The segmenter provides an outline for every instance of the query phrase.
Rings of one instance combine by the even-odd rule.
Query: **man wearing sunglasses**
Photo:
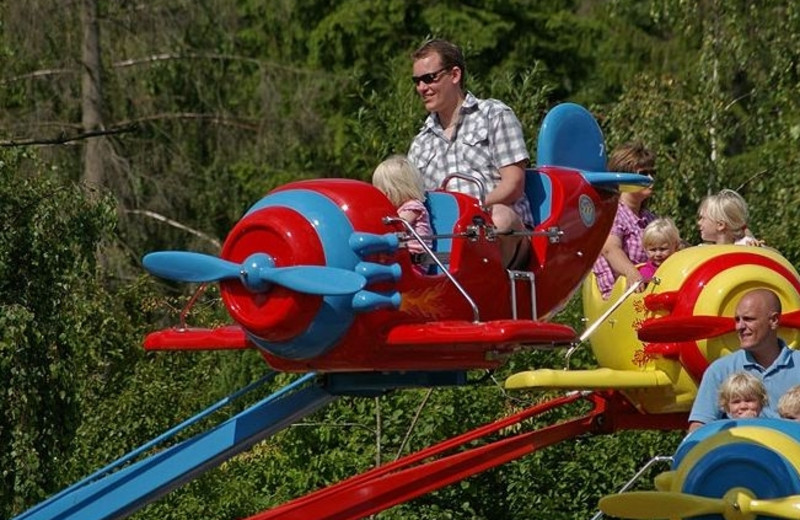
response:
[[[529,158],[520,121],[508,106],[495,99],[479,99],[465,89],[466,66],[462,51],[455,45],[445,40],[435,39],[425,43],[412,55],[413,65],[412,79],[425,107],[429,114],[420,131],[413,141],[408,154],[410,161],[421,171],[427,189],[436,189],[448,175],[456,173],[474,177],[482,181],[487,189],[485,204],[491,208],[493,220],[498,232],[520,231],[533,224],[531,209],[524,192],[525,171]],[[520,268],[525,265],[529,254],[529,241],[519,236],[506,236],[499,242],[504,263],[511,268]],[[447,186],[477,197],[479,193],[478,184],[457,180]]]

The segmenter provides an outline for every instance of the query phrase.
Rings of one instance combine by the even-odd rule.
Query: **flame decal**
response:
[[[446,284],[442,283],[426,288],[407,291],[402,293],[402,297],[400,311],[419,317],[425,317],[437,320],[445,316],[444,310],[447,308],[445,296],[446,296]]]

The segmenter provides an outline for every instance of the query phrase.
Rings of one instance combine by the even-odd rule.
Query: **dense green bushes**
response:
[[[388,153],[404,152],[425,115],[411,85],[409,53],[429,34],[450,38],[465,47],[471,88],[478,96],[504,99],[522,119],[531,152],[535,153],[537,129],[547,108],[565,99],[580,102],[595,112],[612,146],[630,138],[642,138],[658,152],[655,210],[677,219],[685,238],[696,243],[695,208],[705,193],[725,187],[739,188],[751,204],[752,230],[796,264],[800,258],[800,241],[793,231],[800,209],[800,188],[793,182],[800,159],[799,61],[800,7],[791,1],[738,2],[524,0],[444,3],[419,0],[158,1],[143,3],[98,1],[103,71],[104,144],[106,180],[103,193],[82,190],[81,36],[79,5],[55,8],[47,2],[5,2],[0,9],[0,215],[0,374],[5,386],[0,402],[0,517],[10,517],[262,374],[265,368],[255,353],[145,354],[139,346],[145,331],[174,323],[187,295],[142,275],[138,258],[152,249],[183,248],[217,253],[218,243],[247,207],[265,192],[294,178],[334,176],[365,178]],[[394,458],[426,393],[414,389],[376,399],[344,399],[142,510],[138,518],[232,518],[246,516]],[[617,488],[653,455],[670,453],[681,434],[631,433],[570,441],[380,514],[380,518],[584,518],[592,515],[598,496]],[[410,434],[407,453],[517,410],[519,400],[543,396],[509,396],[489,381],[477,388],[435,389]],[[560,351],[517,355],[495,378],[534,366],[562,366]],[[199,325],[226,321],[217,292],[211,289],[190,319]],[[557,319],[581,329],[579,302],[574,301]],[[573,361],[579,367],[593,366],[591,355],[582,350]]]

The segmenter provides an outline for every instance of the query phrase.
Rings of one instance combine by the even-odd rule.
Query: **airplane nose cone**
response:
[[[270,263],[277,267],[288,267],[297,265],[322,266],[326,264],[322,247],[313,228],[307,219],[291,208],[276,206],[271,206],[253,212],[244,217],[231,231],[223,247],[222,257],[232,262],[243,263],[249,259],[270,257]],[[238,280],[223,281],[220,286],[223,299],[232,317],[249,332],[268,341],[285,341],[298,335],[307,328],[322,303],[322,296],[294,291],[274,283],[267,292],[256,292]],[[267,281],[258,284],[269,285]]]

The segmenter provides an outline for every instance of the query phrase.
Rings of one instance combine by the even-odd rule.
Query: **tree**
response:
[[[113,203],[107,198],[97,199],[78,187],[64,187],[52,181],[44,171],[38,175],[19,175],[23,162],[38,163],[33,156],[17,152],[0,152],[0,210],[3,224],[0,228],[0,372],[5,390],[0,398],[0,462],[4,468],[0,482],[0,515],[9,517],[45,497],[47,493],[62,482],[59,478],[63,460],[67,457],[72,436],[79,423],[83,406],[82,395],[106,376],[115,358],[122,356],[123,346],[114,343],[115,333],[108,330],[107,321],[112,316],[106,306],[109,301],[97,275],[95,260],[96,248],[108,237],[114,222]]]
[[[83,27],[81,99],[82,129],[84,133],[96,132],[104,129],[103,114],[103,98],[101,56],[97,0],[83,0],[81,7],[81,22]],[[103,188],[105,181],[103,139],[99,137],[87,140],[85,145],[83,161],[84,171],[82,177],[85,183],[96,188]]]
[[[429,36],[451,38],[463,46],[469,65],[469,86],[477,95],[505,100],[521,118],[532,154],[542,114],[554,103],[570,99],[589,106],[598,117],[612,146],[630,138],[642,138],[659,152],[655,210],[677,219],[685,238],[696,244],[695,209],[704,194],[725,187],[739,188],[751,204],[752,229],[797,264],[800,244],[788,223],[800,218],[800,190],[789,181],[799,164],[800,114],[798,83],[800,6],[784,0],[750,3],[668,0],[625,2],[510,0],[441,2],[288,0],[279,2],[209,0],[141,3],[86,0],[66,7],[43,0],[3,3],[0,30],[0,162],[3,227],[0,231],[1,306],[0,371],[6,382],[0,429],[3,463],[1,514],[10,515],[147,440],[264,370],[254,353],[144,354],[138,345],[145,330],[172,323],[190,295],[143,277],[138,258],[148,250],[182,248],[218,253],[218,244],[247,207],[272,188],[303,177],[341,176],[365,179],[386,154],[405,151],[425,115],[409,80],[410,52]],[[241,517],[390,459],[396,451],[420,448],[515,409],[520,399],[538,400],[544,396],[508,396],[491,383],[478,389],[435,390],[415,423],[412,419],[426,392],[397,392],[375,400],[345,399],[140,512],[140,518]],[[599,496],[617,487],[652,454],[667,454],[677,435],[635,433],[566,443],[378,515],[387,518],[589,517]],[[562,366],[558,352],[516,355],[495,379],[532,366]],[[205,295],[194,324],[219,324],[226,320],[214,290]],[[557,318],[581,328],[579,301]],[[76,186],[81,179],[107,187],[114,200]],[[590,354],[580,351],[572,361],[585,368],[595,363]],[[97,269],[93,255],[99,251],[106,269]],[[468,391],[470,404],[456,406]]]

